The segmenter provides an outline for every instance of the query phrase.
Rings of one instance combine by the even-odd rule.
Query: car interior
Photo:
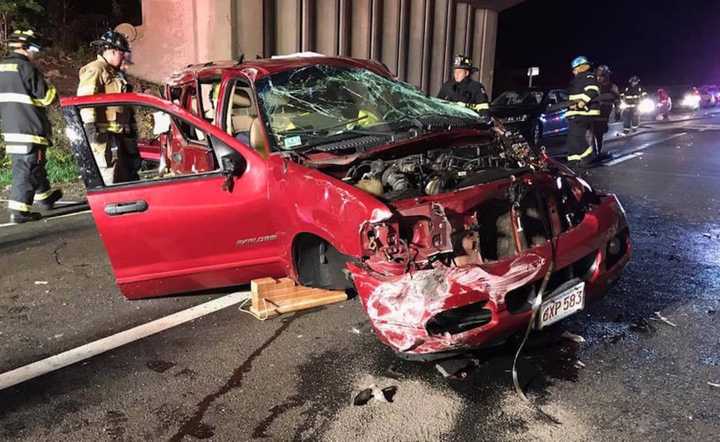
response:
[[[260,121],[258,117],[257,105],[253,101],[253,96],[252,89],[238,82],[233,89],[230,99],[225,124],[227,133],[233,136],[238,140],[264,155],[266,151],[265,144]]]

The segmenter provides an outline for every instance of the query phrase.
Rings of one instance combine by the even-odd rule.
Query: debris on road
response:
[[[677,327],[677,325],[662,315],[661,314],[660,312],[655,312],[657,319],[673,327]]]
[[[711,233],[703,233],[703,236],[709,239],[713,239],[711,238],[713,237]]]
[[[707,384],[712,387],[716,388],[720,388],[720,383],[716,383],[708,381]]]
[[[574,367],[579,369],[584,368],[586,368],[586,364],[579,360],[578,360],[574,363]]]
[[[390,386],[380,389],[377,385],[373,384],[362,390],[354,397],[353,402],[354,406],[360,406],[365,405],[372,399],[382,402],[388,403],[392,403],[394,397],[397,392],[397,386]]]
[[[34,284],[37,285],[47,285],[48,283],[48,281],[35,281]]]
[[[466,378],[470,369],[479,365],[479,361],[475,359],[465,358],[458,358],[454,359],[448,359],[440,361],[435,364],[436,369],[442,374],[444,378],[462,379]]]
[[[576,343],[584,343],[586,342],[585,338],[579,335],[572,333],[568,331],[564,331],[561,335],[561,338],[567,339],[572,341]]]

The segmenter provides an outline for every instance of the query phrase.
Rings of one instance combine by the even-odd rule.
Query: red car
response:
[[[623,209],[615,196],[597,192],[566,168],[545,155],[533,153],[521,139],[492,128],[468,109],[431,97],[393,77],[381,64],[347,58],[318,57],[214,63],[187,67],[167,82],[163,99],[137,94],[120,94],[62,99],[69,137],[81,167],[92,211],[122,292],[129,300],[244,284],[257,277],[290,277],[307,286],[356,291],[380,339],[405,358],[432,359],[496,343],[528,325],[537,288],[547,274],[549,281],[536,325],[539,329],[582,309],[590,299],[600,296],[619,275],[631,256],[631,243]],[[160,146],[159,168],[143,172],[141,181],[104,185],[82,126],[81,109],[89,106],[107,108],[120,105],[138,107],[136,115],[154,115],[157,140],[140,142],[155,157]]]

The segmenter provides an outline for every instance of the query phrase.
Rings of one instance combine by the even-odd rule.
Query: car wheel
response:
[[[298,237],[295,242],[293,249],[295,267],[300,284],[309,287],[338,290],[346,290],[355,288],[345,274],[345,264],[349,261],[349,257],[341,253],[326,241],[313,235],[305,234]]]

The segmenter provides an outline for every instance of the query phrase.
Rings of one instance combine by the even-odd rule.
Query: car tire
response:
[[[341,253],[326,241],[313,235],[301,235],[296,239],[293,249],[295,268],[300,285],[308,287],[336,290],[346,290],[354,288],[353,284],[346,276],[345,264],[349,261],[349,257]]]

